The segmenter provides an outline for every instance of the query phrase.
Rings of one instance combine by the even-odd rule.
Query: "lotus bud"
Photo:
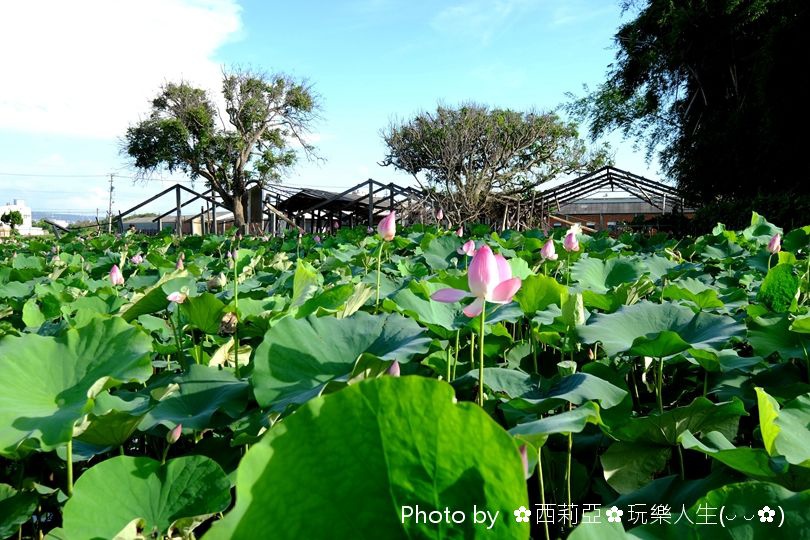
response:
[[[541,258],[548,260],[557,260],[558,256],[556,252],[553,240],[550,237],[546,242],[541,249]]]
[[[443,220],[444,216],[443,209],[441,208],[440,207],[436,213],[436,218],[437,222],[441,222]]]
[[[367,228],[367,234],[372,234],[374,233],[374,229],[370,226],[368,227]]]
[[[181,304],[187,299],[187,294],[179,291],[176,291],[171,293],[166,297],[168,301],[177,304]]]
[[[237,241],[241,241],[243,238],[243,234],[241,230],[238,230],[235,235],[235,237]]]
[[[143,263],[143,256],[139,253],[134,256],[131,259],[132,264],[137,265],[139,265]]]
[[[396,211],[391,211],[386,217],[382,219],[378,226],[378,231],[380,235],[385,241],[392,241],[396,233]]]
[[[228,251],[226,251],[226,258],[228,259],[232,259],[233,257],[233,256],[230,250]]]
[[[227,283],[227,278],[224,273],[221,272],[217,275],[212,277],[208,280],[206,284],[209,291],[216,290],[224,288]]]
[[[592,348],[588,348],[588,359],[590,360],[594,360],[595,358],[594,350]]]
[[[474,256],[476,251],[475,244],[473,240],[468,240],[464,245],[457,249],[457,253],[460,255]]]
[[[224,314],[221,320],[219,329],[219,333],[227,335],[234,334],[238,323],[238,319],[236,314],[232,312],[229,312]]]
[[[386,373],[387,374],[394,377],[399,377],[400,375],[400,365],[398,361],[394,360],[394,361],[387,370]]]
[[[169,444],[175,444],[180,438],[182,434],[182,424],[177,424],[172,430],[167,433],[166,439]]]
[[[124,277],[121,271],[118,266],[114,264],[111,269],[109,274],[109,278],[113,286],[124,285]]]
[[[563,246],[566,251],[570,252],[574,252],[579,251],[580,247],[575,232],[568,232],[564,238],[563,242]]]
[[[525,479],[530,478],[531,474],[529,467],[527,450],[527,446],[524,444],[519,447],[520,454],[522,465],[523,463],[524,475]]]
[[[321,237],[318,235],[317,234],[314,238],[314,240],[316,244],[320,244],[321,242]]]
[[[463,237],[464,231],[463,226],[459,226],[459,227],[456,232],[456,235],[459,237]]]
[[[770,240],[767,246],[767,249],[772,255],[781,251],[781,235],[777,232]]]

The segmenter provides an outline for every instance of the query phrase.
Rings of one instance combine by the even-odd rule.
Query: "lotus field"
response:
[[[755,213],[747,230],[732,232],[718,225],[711,234],[682,240],[659,235],[585,235],[580,229],[494,233],[482,226],[456,230],[435,225],[403,227],[389,216],[375,229],[341,229],[334,235],[269,237],[141,235],[14,239],[0,243],[0,537],[69,539],[156,538],[595,538],[810,538],[810,286],[810,227],[784,232]]]

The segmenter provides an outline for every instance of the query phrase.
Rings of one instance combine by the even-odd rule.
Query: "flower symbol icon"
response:
[[[516,522],[523,522],[528,523],[529,521],[530,511],[523,506],[521,506],[514,511]]]
[[[760,522],[773,522],[774,517],[776,512],[767,505],[761,509],[756,513],[758,513]]]
[[[615,506],[613,506],[605,512],[609,522],[613,522],[620,523],[621,521],[621,516],[623,515],[623,511]]]

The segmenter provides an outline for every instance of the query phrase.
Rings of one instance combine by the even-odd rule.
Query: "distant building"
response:
[[[17,232],[23,235],[29,236],[46,234],[44,230],[38,227],[33,227],[32,220],[32,209],[26,205],[24,200],[19,199],[15,199],[13,203],[7,203],[4,205],[0,205],[0,216],[13,211],[18,211],[22,215],[23,223],[16,227]],[[5,236],[10,236],[12,230],[10,225],[4,223],[0,223],[0,237]]]

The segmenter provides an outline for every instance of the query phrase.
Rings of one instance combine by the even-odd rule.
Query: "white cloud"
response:
[[[164,81],[183,79],[206,88],[218,89],[222,70],[214,54],[220,46],[238,36],[241,28],[240,9],[234,0],[140,0],[136,2],[101,0],[49,0],[42,2],[8,2],[3,7],[3,27],[0,33],[0,69],[4,82],[0,87],[0,129],[33,133],[51,133],[103,138],[114,138],[122,135],[128,125],[146,114],[151,99]]]
[[[478,39],[484,45],[488,45],[494,34],[498,32],[517,16],[537,5],[537,0],[469,0],[444,8],[434,16],[430,25],[437,31],[465,38]]]

